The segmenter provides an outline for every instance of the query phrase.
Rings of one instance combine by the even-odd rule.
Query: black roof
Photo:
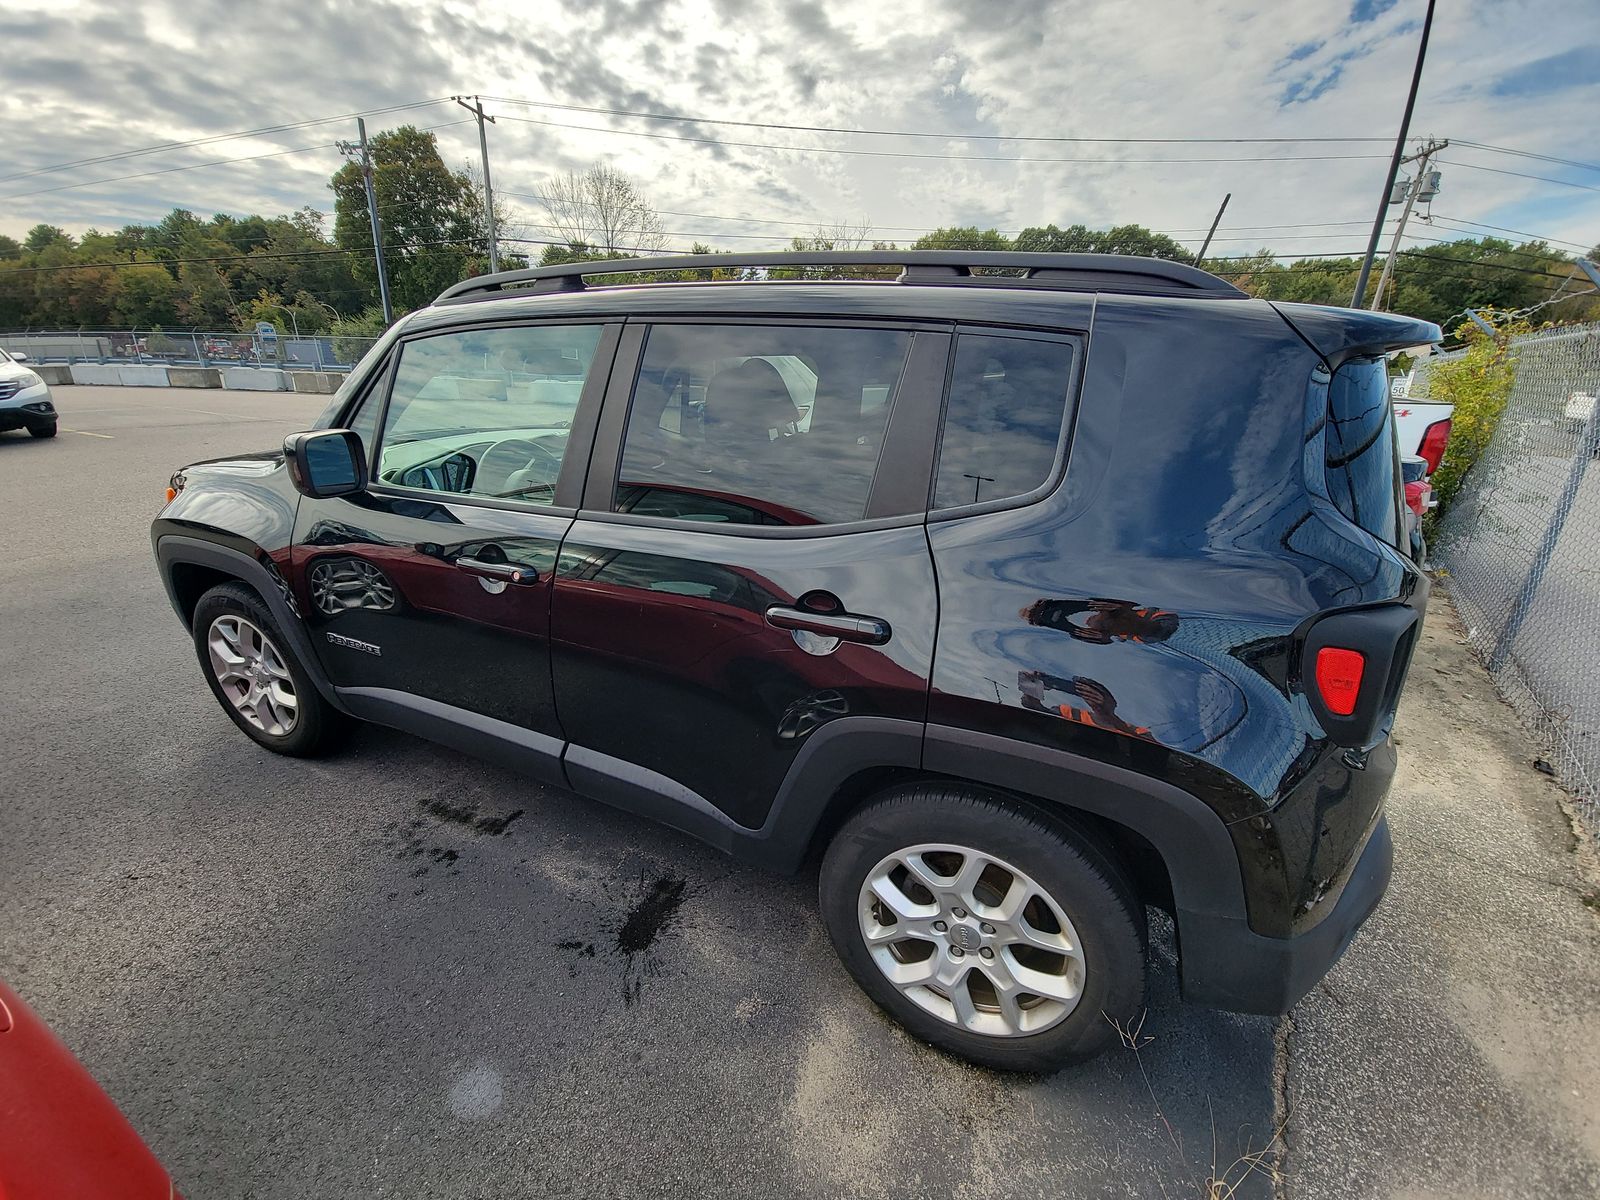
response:
[[[444,290],[433,303],[440,304],[480,299],[511,291],[539,293],[580,291],[586,289],[585,277],[690,270],[773,268],[804,268],[820,266],[900,266],[901,272],[894,284],[997,287],[1215,298],[1247,298],[1247,294],[1223,279],[1187,264],[1154,258],[1104,254],[1039,254],[1011,251],[859,250],[851,251],[787,252],[681,255],[578,262],[495,273],[471,278]],[[1015,274],[974,274],[974,269],[1004,269]]]

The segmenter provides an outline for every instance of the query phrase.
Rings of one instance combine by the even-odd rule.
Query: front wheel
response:
[[[351,722],[324,700],[258,594],[242,584],[230,583],[211,588],[196,604],[192,625],[196,653],[211,690],[229,717],[248,736],[271,751],[289,756],[308,757],[324,753],[341,741]]]
[[[1118,1041],[1116,1025],[1136,1018],[1144,1002],[1146,949],[1143,910],[1117,861],[1094,841],[1039,807],[954,783],[921,783],[892,788],[853,816],[833,839],[824,857],[820,886],[822,916],[840,958],[867,994],[918,1038],[973,1062],[998,1069],[1045,1072],[1092,1057]]]
[[[28,426],[28,431],[32,437],[44,439],[56,437],[58,430],[57,422],[50,422],[49,424]]]

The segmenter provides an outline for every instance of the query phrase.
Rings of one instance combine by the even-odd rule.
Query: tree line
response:
[[[377,333],[383,325],[361,168],[351,161],[332,175],[333,221],[311,207],[280,217],[216,215],[207,220],[178,208],[153,225],[129,224],[112,233],[91,231],[76,239],[55,226],[38,224],[21,241],[0,234],[0,328],[248,329],[265,319],[286,332]],[[471,170],[453,170],[442,159],[434,135],[406,125],[372,138],[375,190],[394,309],[399,314],[424,305],[451,283],[487,270],[487,214],[482,186]],[[1383,307],[1442,323],[1468,309],[1519,310],[1588,286],[1571,256],[1540,241],[1482,237],[1407,249],[1400,257]],[[633,257],[662,249],[668,241],[658,215],[636,184],[606,164],[550,180],[535,197],[543,211],[529,238],[517,214],[495,202],[503,269],[528,263],[516,246],[540,246],[539,263]],[[1134,223],[1101,230],[1050,223],[1009,235],[972,226],[939,228],[913,241],[908,248],[1133,254],[1192,263],[1192,253],[1170,237]],[[1288,262],[1264,246],[1251,255],[1208,258],[1199,265],[1266,299],[1348,304],[1360,259],[1304,258]],[[863,226],[822,228],[790,243],[794,250],[860,249],[899,250]],[[1600,319],[1600,298],[1576,295],[1540,310],[1539,320]],[[892,268],[772,270],[778,277],[884,277]],[[673,278],[738,278],[741,272],[675,272]],[[712,253],[712,246],[696,242],[693,253]]]

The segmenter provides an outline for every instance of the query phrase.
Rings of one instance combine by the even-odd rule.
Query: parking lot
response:
[[[326,398],[233,392],[59,387],[62,432],[53,442],[0,434],[0,726],[5,738],[0,837],[0,973],[39,1011],[122,1107],[191,1200],[217,1196],[1204,1196],[1207,1176],[1272,1147],[1237,1196],[1580,1196],[1600,1193],[1600,941],[1593,865],[1512,717],[1460,642],[1447,602],[1436,601],[1401,713],[1401,772],[1390,801],[1398,861],[1390,897],[1334,973],[1285,1022],[1208,1012],[1178,1003],[1171,936],[1160,928],[1143,1044],[1050,1079],[1001,1077],[916,1045],[878,1013],[838,965],[814,910],[814,874],[779,878],[743,868],[682,836],[401,735],[368,728],[340,756],[313,763],[276,758],[239,735],[211,698],[154,570],[147,533],[173,466],[234,451],[269,448],[315,419]]]

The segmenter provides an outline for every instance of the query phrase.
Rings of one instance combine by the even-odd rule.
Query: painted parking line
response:
[[[63,432],[72,433],[109,440],[114,440],[113,435],[88,431],[70,429],[62,427]]]

